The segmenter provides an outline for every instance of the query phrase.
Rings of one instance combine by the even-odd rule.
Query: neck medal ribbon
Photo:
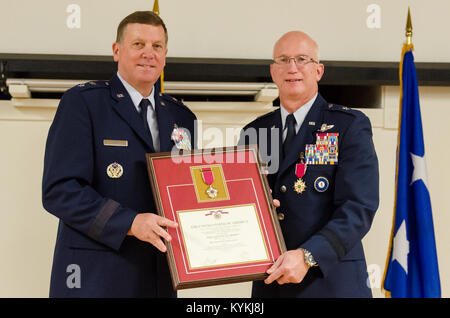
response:
[[[203,168],[201,169],[202,175],[202,177],[205,184],[209,185],[208,189],[206,191],[207,195],[211,198],[216,198],[218,194],[218,190],[211,186],[214,181],[214,176],[213,172],[211,168]]]
[[[303,193],[305,191],[306,187],[306,185],[303,179],[302,178],[305,174],[307,168],[307,164],[303,163],[298,163],[300,164],[296,164],[295,173],[298,178],[298,179],[294,184],[294,190],[299,194]]]

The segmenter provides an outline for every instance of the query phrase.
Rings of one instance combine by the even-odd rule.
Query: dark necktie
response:
[[[287,127],[287,134],[285,140],[283,144],[283,153],[285,157],[287,153],[292,146],[296,134],[295,130],[295,126],[296,122],[295,118],[293,114],[289,114],[286,119],[285,127]]]
[[[147,114],[149,105],[150,107],[151,105],[151,104],[149,100],[144,98],[145,99],[142,99],[139,105],[141,118],[142,118],[144,125],[146,131],[150,137],[150,140],[153,148],[153,143],[152,136],[148,123]]]

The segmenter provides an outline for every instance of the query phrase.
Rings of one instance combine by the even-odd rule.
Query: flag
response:
[[[164,81],[164,72],[163,70],[159,78],[155,84],[155,87],[157,91],[164,92],[163,79]],[[159,4],[158,0],[155,0],[154,3],[152,11],[153,12],[159,16],[160,12],[159,11]]]
[[[440,283],[431,205],[426,172],[425,153],[419,99],[417,78],[412,49],[412,43],[404,43],[400,67],[400,100],[399,131],[397,151],[394,216],[383,286],[389,296],[396,298],[441,298]]]

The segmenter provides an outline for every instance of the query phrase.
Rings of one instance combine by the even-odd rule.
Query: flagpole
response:
[[[400,145],[400,135],[401,119],[402,111],[403,89],[403,61],[405,53],[413,48],[412,39],[413,30],[410,12],[410,7],[408,7],[408,11],[406,24],[405,31],[406,40],[402,48],[401,58],[399,68],[399,73],[400,99],[399,106],[398,129],[396,158],[395,186],[395,195],[394,202],[392,223],[391,232],[388,251],[383,278],[383,287],[389,265],[389,262],[391,258],[393,240],[396,216],[397,197],[398,175],[398,168]],[[391,292],[383,289],[386,298],[391,298]]]
[[[153,12],[159,16],[160,14],[159,8],[159,4],[158,0],[155,0],[154,3],[152,11]],[[164,79],[164,71],[162,71],[160,77],[160,90],[163,94],[164,91],[164,87],[163,85]]]

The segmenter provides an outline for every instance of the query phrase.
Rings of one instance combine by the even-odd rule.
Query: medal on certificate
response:
[[[205,216],[208,216],[213,215],[215,219],[221,219],[222,215],[223,214],[227,214],[230,212],[226,212],[222,210],[219,210],[215,211],[211,211],[205,214]]]
[[[201,169],[202,175],[202,177],[205,184],[209,185],[209,186],[206,191],[207,195],[211,198],[216,198],[218,194],[218,190],[211,186],[214,181],[214,176],[213,172],[211,168],[203,168]]]
[[[294,190],[299,194],[303,193],[305,191],[306,187],[306,185],[303,179],[302,178],[304,175],[306,171],[307,165],[304,163],[298,163],[300,164],[296,164],[295,173],[298,178],[296,182],[294,184]]]

